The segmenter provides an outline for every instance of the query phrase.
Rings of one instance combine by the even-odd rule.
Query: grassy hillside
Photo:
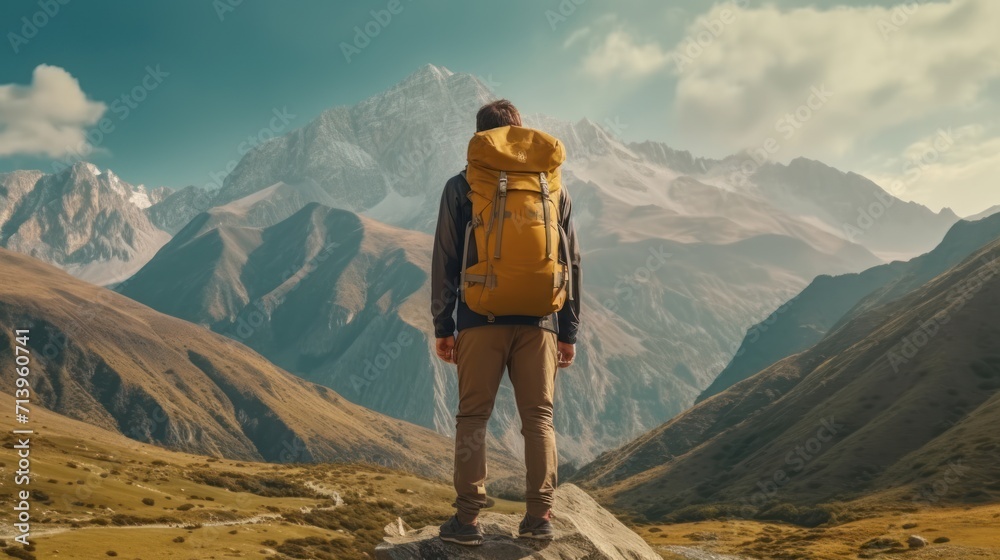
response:
[[[833,276],[821,275],[795,297],[782,305],[763,321],[750,328],[735,356],[712,383],[698,398],[700,402],[726,389],[784,358],[807,349],[855,313],[898,299],[954,266],[1000,236],[1000,214],[976,221],[959,221],[950,229],[941,242],[931,251],[908,261],[898,261],[873,267],[860,273]]]
[[[1000,242],[994,242],[942,275],[900,299],[859,312],[809,350],[790,357],[698,405],[676,419],[616,451],[604,455],[577,474],[576,480],[597,488],[607,501],[649,519],[693,520],[723,516],[778,519],[809,525],[841,521],[865,514],[864,510],[837,505],[877,493],[898,503],[967,504],[1000,502],[1000,435],[995,428],[1000,419],[1000,251]]]
[[[13,330],[30,329],[30,348],[34,357],[32,376],[34,402],[87,423],[120,433],[137,440],[204,455],[234,459],[280,462],[358,462],[400,468],[430,476],[449,476],[452,442],[429,430],[378,414],[346,401],[330,389],[306,382],[284,371],[240,343],[178,319],[157,312],[116,293],[88,284],[27,256],[0,249],[0,363],[12,363]],[[517,462],[500,455],[493,457],[497,474],[518,470]],[[13,393],[13,375],[0,378],[0,390]]]

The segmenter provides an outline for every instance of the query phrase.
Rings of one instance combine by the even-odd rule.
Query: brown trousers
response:
[[[459,521],[470,523],[486,504],[485,482],[487,477],[486,452],[487,426],[505,367],[509,373],[522,426],[525,453],[527,513],[537,517],[544,516],[551,506],[557,481],[557,458],[555,434],[553,424],[553,402],[557,364],[557,339],[555,333],[535,326],[509,325],[490,325],[465,329],[459,332],[456,347],[458,378],[459,408],[457,416],[454,476]]]

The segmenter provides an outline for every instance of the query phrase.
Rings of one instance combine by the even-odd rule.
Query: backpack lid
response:
[[[565,151],[561,142],[554,137],[541,131],[525,127],[513,126],[505,126],[476,133],[470,141],[468,149],[468,164],[498,171],[527,172],[533,173],[548,172],[556,168],[565,161]]]

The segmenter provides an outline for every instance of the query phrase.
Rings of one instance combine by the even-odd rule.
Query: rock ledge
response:
[[[432,560],[465,559],[511,560],[528,558],[539,559],[637,560],[663,560],[639,536],[629,529],[575,485],[566,484],[558,487],[555,496],[553,525],[557,535],[553,541],[545,542],[516,538],[520,516],[484,512],[479,518],[485,537],[484,545],[477,547],[469,547],[439,541],[437,527],[427,527],[399,535],[399,527],[406,527],[402,523],[393,524],[397,536],[388,536],[375,550],[375,560]]]

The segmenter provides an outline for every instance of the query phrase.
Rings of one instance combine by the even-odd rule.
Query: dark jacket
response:
[[[459,283],[464,245],[464,232],[472,217],[472,204],[468,197],[470,186],[462,175],[458,174],[447,181],[442,195],[433,250],[431,283],[432,295],[431,310],[433,317],[436,338],[453,335],[456,330],[455,310],[457,302],[457,330],[491,324],[486,316],[475,313],[459,298]],[[571,199],[564,187],[560,192],[560,207],[561,225],[567,233],[573,273],[572,301],[568,300],[560,311],[545,317],[515,316],[497,316],[492,324],[499,325],[535,325],[558,333],[558,341],[575,344],[578,330],[580,303],[582,298],[580,256],[576,235],[571,216]],[[476,243],[470,243],[469,264],[477,262]]]

